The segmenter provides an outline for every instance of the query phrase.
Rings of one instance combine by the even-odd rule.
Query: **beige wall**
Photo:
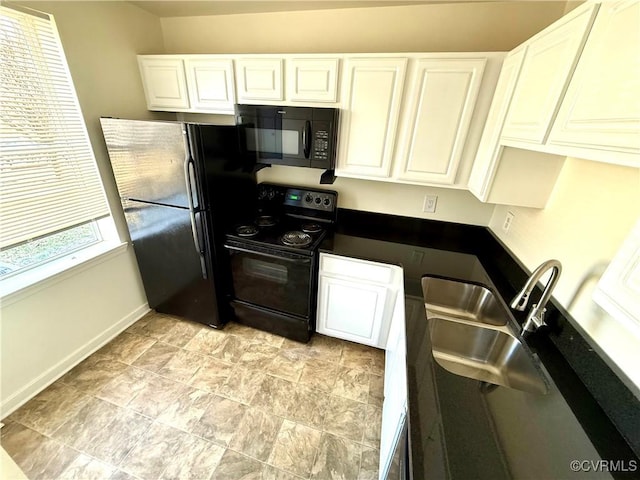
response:
[[[640,393],[640,371],[637,367],[637,356],[640,349],[640,339],[632,335],[618,322],[605,315],[590,299],[590,295],[604,267],[608,264],[640,215],[640,169],[618,166],[578,159],[568,158],[564,166],[548,205],[544,210],[503,206],[497,206],[489,225],[491,229],[530,271],[546,259],[557,258],[563,263],[563,271],[553,296],[564,306],[568,307],[580,325],[595,342],[630,378]],[[507,211],[513,212],[515,217],[508,233],[503,232],[502,227]],[[574,294],[585,277],[595,272],[595,276],[585,283],[585,288],[573,303]]]
[[[0,363],[2,367],[1,417],[18,406],[146,311],[146,302],[132,248],[123,248],[98,262],[44,283],[39,287],[2,304]],[[126,238],[126,229],[99,124],[99,116],[116,116],[138,118],[151,118],[146,108],[136,60],[136,53],[162,53],[163,43],[158,18],[124,2],[22,2],[22,4],[54,15],[98,163],[122,238]]]
[[[384,7],[214,16],[162,18],[162,27],[167,53],[291,53],[441,51],[501,51],[510,50],[563,15],[565,2],[533,2],[488,2]]]
[[[495,206],[481,203],[468,191],[410,185],[399,185],[394,183],[344,178],[338,178],[333,185],[319,185],[321,170],[292,167],[275,166],[258,171],[258,181],[332,189],[338,192],[338,203],[341,208],[345,208],[412,217],[487,226]],[[436,213],[423,213],[424,196],[428,194],[438,196]]]

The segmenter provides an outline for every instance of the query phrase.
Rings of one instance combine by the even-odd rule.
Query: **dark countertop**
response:
[[[512,478],[640,478],[640,472],[571,472],[571,460],[596,461],[603,459],[623,462],[618,466],[638,462],[635,445],[639,415],[639,402],[600,360],[587,358],[573,338],[578,335],[564,317],[565,312],[550,308],[549,317],[554,328],[550,332],[536,333],[527,338],[527,346],[539,358],[550,388],[548,395],[533,394],[503,387],[488,392],[479,387],[479,382],[450,373],[433,361],[420,279],[428,274],[485,284],[503,298],[510,298],[526,279],[527,273],[485,228],[351,211],[341,209],[337,230],[322,243],[321,251],[351,257],[399,265],[403,267],[407,337],[407,361],[409,396],[409,438],[413,478],[491,479]],[[589,387],[589,375],[616,397],[615,403],[601,389],[594,394]],[[573,343],[567,354],[562,349],[569,335]],[[586,381],[581,376],[576,364],[589,370]],[[620,400],[618,407],[609,408]]]

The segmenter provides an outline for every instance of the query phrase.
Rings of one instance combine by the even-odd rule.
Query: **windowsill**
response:
[[[103,262],[114,256],[126,251],[128,244],[117,241],[104,241],[38,267],[26,271],[4,280],[0,281],[0,303],[5,306],[27,296],[31,295],[60,281]]]

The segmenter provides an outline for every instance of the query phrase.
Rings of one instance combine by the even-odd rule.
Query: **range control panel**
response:
[[[300,209],[308,209],[326,212],[334,212],[337,208],[337,192],[326,190],[310,190],[293,187],[287,187],[278,185],[266,184],[258,184],[258,200],[277,203],[290,207],[296,207]]]

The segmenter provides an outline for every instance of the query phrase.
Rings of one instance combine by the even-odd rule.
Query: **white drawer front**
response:
[[[393,276],[393,266],[362,260],[343,257],[327,254],[321,254],[320,259],[320,270],[323,272],[343,276],[365,280],[371,282],[388,284],[392,282]]]

